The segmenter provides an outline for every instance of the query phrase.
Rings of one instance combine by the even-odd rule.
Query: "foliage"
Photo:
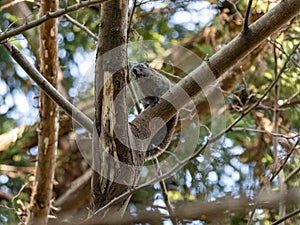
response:
[[[232,90],[223,91],[228,107],[226,114],[226,122],[228,126],[240,116],[244,109],[250,106],[263,95],[281,69],[285,68],[278,82],[279,93],[275,94],[274,88],[269,92],[259,105],[249,114],[243,117],[216,145],[212,145],[203,153],[182,167],[177,173],[165,180],[169,199],[174,206],[183,205],[189,202],[206,202],[221,201],[228,198],[239,198],[245,196],[251,199],[261,188],[280,188],[280,178],[270,179],[276,172],[295,144],[294,149],[283,169],[285,178],[293,171],[300,167],[299,151],[300,109],[299,102],[300,78],[299,47],[285,66],[289,54],[299,42],[300,30],[300,22],[298,17],[288,27],[270,38],[251,65],[250,69],[242,72],[242,78]],[[198,32],[209,26],[218,31],[222,37],[206,37],[216,40],[217,46],[213,46],[211,42],[194,43],[191,50],[210,57],[219,48],[227,44],[232,38],[228,21],[233,21],[238,9],[244,15],[248,1],[233,1],[237,7],[227,1],[171,1],[137,2],[131,25],[130,41],[143,40],[154,40],[156,44],[150,47],[156,57],[162,52],[164,43],[181,43]],[[29,139],[33,139],[35,126],[33,124],[37,122],[37,102],[34,96],[38,95],[39,91],[22,70],[13,62],[1,45],[0,47],[0,133],[3,134],[20,125],[34,126],[26,130],[23,136],[18,138],[4,151],[0,151],[0,164],[18,167],[33,167],[37,142],[33,146],[25,147]],[[59,19],[59,57],[63,75],[63,84],[70,97],[82,104],[87,102],[94,90],[88,90],[81,99],[77,98],[81,90],[76,90],[79,80],[89,68],[85,67],[83,60],[93,61],[97,43],[78,27],[63,17]],[[33,172],[19,172],[17,170],[10,173],[2,169],[0,177],[0,190],[16,197],[10,202],[1,199],[0,210],[0,224],[8,223],[17,224],[16,210],[21,210],[30,197],[30,189],[21,189],[28,180],[32,180]],[[56,198],[60,197],[70,186],[72,181],[81,176],[88,167],[76,147],[65,140],[66,136],[62,135],[59,145],[55,192]],[[132,215],[138,215],[143,212],[156,211],[160,213],[166,213],[163,197],[158,183],[134,193],[127,211]],[[99,8],[95,6],[68,14],[98,36]],[[235,211],[224,212],[224,224],[247,224],[251,211],[251,207]],[[38,65],[38,57],[31,46],[35,44],[26,36],[18,35],[13,40],[20,50],[30,58],[32,63]],[[269,224],[278,218],[278,207],[271,210],[257,208],[254,212],[255,221],[260,224]],[[0,28],[6,30],[19,20],[11,13],[2,10],[0,14],[1,21]],[[269,1],[258,1],[254,5],[253,11],[267,12],[270,6]],[[195,224],[213,224],[208,215],[194,220]],[[299,180],[294,176],[287,183],[287,187],[299,187]],[[209,134],[201,130],[198,142],[200,148]],[[208,116],[201,119],[201,123],[209,127],[212,119]],[[36,18],[38,13],[33,4],[27,3]],[[290,224],[298,224],[300,220],[296,217],[289,218]],[[278,117],[274,116],[274,102],[278,103]],[[227,6],[229,11],[225,18],[219,17]],[[300,206],[295,202],[286,212],[292,211]],[[292,147],[288,149],[285,145],[278,141],[280,137]],[[26,111],[20,104],[19,98],[26,102]],[[185,21],[180,23],[179,16],[185,16],[191,19],[180,18]],[[277,140],[270,132],[280,134]],[[34,115],[34,119],[26,120],[29,115]],[[298,137],[286,139],[284,137],[293,135]],[[202,21],[201,16],[211,18]],[[180,140],[176,136],[173,145]],[[61,1],[61,9],[66,2]],[[69,1],[69,5],[76,1]]]

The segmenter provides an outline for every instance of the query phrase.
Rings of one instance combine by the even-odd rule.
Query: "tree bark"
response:
[[[125,87],[128,74],[127,69],[127,51],[126,47],[127,39],[127,16],[128,0],[111,0],[101,4],[101,14],[99,39],[96,59],[95,80],[95,127],[93,135],[93,163],[92,190],[91,209],[93,213],[127,190],[132,187],[134,180],[133,162],[129,146],[128,135],[128,131],[126,97]],[[113,206],[103,213],[102,216],[107,215],[106,218],[113,216],[122,216],[127,205],[129,199],[125,199],[124,201]]]
[[[53,102],[44,92],[40,92],[40,121],[38,129],[38,152],[36,169],[35,184],[32,196],[31,203],[30,212],[28,216],[27,224],[33,224],[46,225],[48,222],[48,216],[50,211],[52,194],[52,190],[54,175],[58,133],[58,108],[55,102]],[[40,68],[43,75],[54,87],[57,85],[58,57],[57,34],[57,20],[53,19],[46,22],[40,26],[40,61],[41,63]],[[49,1],[41,0],[40,17],[50,12],[56,11],[58,7],[58,0]]]

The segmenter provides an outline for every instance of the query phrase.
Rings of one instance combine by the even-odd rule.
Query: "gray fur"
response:
[[[145,63],[138,63],[132,67],[131,71],[137,85],[138,91],[142,98],[141,102],[145,108],[150,107],[154,105],[158,102],[160,97],[170,89],[173,85],[167,78],[162,75]],[[178,116],[176,115],[166,123],[166,125],[160,129],[157,133],[152,139],[148,147],[146,154],[146,160],[152,159],[158,156],[164,152],[169,145],[172,139],[173,134],[178,120]]]

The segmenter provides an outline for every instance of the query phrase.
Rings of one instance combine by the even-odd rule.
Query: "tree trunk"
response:
[[[54,176],[58,133],[58,123],[57,119],[58,115],[58,107],[44,92],[40,92],[40,121],[38,129],[38,157],[37,159],[35,183],[31,201],[30,213],[28,217],[27,224],[36,224],[43,225],[48,223],[48,217],[50,210],[51,204],[53,180]],[[55,87],[57,83],[58,59],[57,34],[57,20],[53,19],[46,22],[40,26],[40,70],[44,77]],[[41,0],[40,17],[50,12],[56,11],[58,6],[58,1]]]
[[[94,152],[95,162],[101,162],[101,177],[94,171],[92,190],[93,195],[92,208],[94,212],[128,189],[129,186],[121,185],[116,182],[120,173],[120,165],[109,160],[107,156],[102,152],[109,152],[118,163],[122,154],[127,155],[123,160],[134,164],[142,161],[133,159],[123,145],[116,147],[119,143],[115,135],[115,124],[122,124],[117,121],[119,113],[116,111],[116,104],[112,104],[116,95],[116,78],[122,76],[114,74],[112,77],[112,72],[120,68],[122,55],[120,49],[114,52],[110,51],[109,57],[103,57],[104,53],[119,45],[117,33],[121,31],[120,26],[108,27],[120,19],[109,22],[108,21],[116,17],[119,5],[110,1],[102,6],[101,32],[96,64],[96,120],[96,132],[101,138],[97,138],[94,134]],[[162,100],[152,107],[148,108],[129,124],[131,130],[136,137],[142,137],[147,138],[149,133],[148,125],[152,118],[158,117],[167,122],[177,113],[177,109],[181,108],[186,104],[204,88],[211,84],[239,61],[256,48],[259,44],[285,24],[299,12],[299,3],[295,0],[288,0],[281,3],[256,22],[251,25],[247,31],[240,34],[226,46],[201,65],[165,94],[163,97],[167,101]],[[113,212],[118,212],[118,216],[122,216],[121,208],[126,205],[127,198],[121,202],[115,204],[115,208],[107,207],[108,211]],[[117,108],[126,114],[126,110],[125,103],[121,102],[117,106]],[[155,133],[161,128],[162,124],[155,124],[151,131]],[[123,129],[128,129],[124,122]],[[129,177],[134,180],[134,176],[127,176]],[[119,83],[119,87],[122,87],[122,83]],[[181,95],[182,91],[187,95]],[[100,139],[101,145],[97,144]],[[101,152],[98,146],[102,147]]]
[[[127,52],[126,48],[127,38],[127,28],[128,0],[111,0],[101,4],[101,15],[99,41],[99,45],[97,50],[95,76],[95,127],[93,135],[93,163],[92,190],[91,209],[93,213],[130,188],[131,188],[134,182],[134,177],[133,162],[129,146],[128,135],[128,117],[127,112],[125,87],[128,74],[127,69]],[[127,205],[129,198],[107,209],[101,216],[107,215],[108,216],[122,216]]]

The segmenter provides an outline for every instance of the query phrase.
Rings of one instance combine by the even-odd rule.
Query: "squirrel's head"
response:
[[[151,72],[152,68],[146,63],[139,63],[132,66],[131,70],[134,77],[136,79],[143,77],[146,77],[151,76]]]

